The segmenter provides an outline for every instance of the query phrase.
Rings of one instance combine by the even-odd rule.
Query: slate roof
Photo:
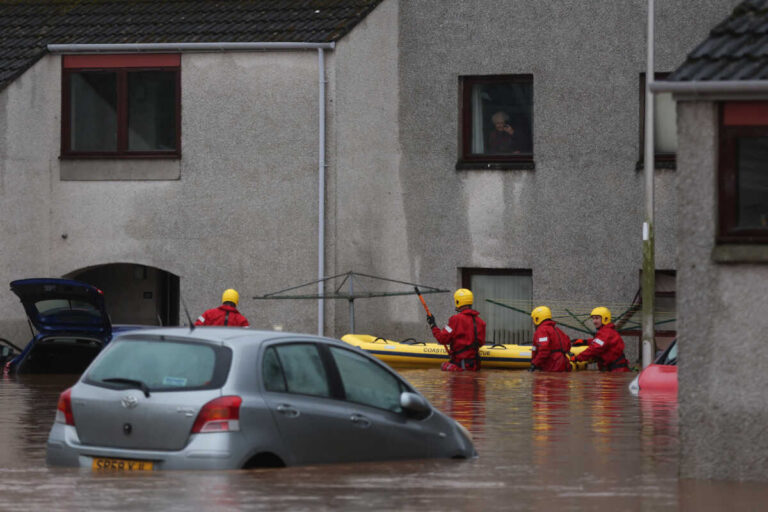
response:
[[[737,6],[729,17],[711,30],[709,37],[690,53],[684,63],[665,80],[669,81],[711,81],[734,80],[768,80],[768,0],[745,0]]]
[[[47,44],[73,44],[216,42],[330,42],[339,40],[383,0],[0,0],[0,91],[45,54]]]

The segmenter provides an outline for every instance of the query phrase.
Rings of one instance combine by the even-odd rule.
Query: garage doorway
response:
[[[101,265],[75,271],[63,276],[67,278],[82,281],[101,289],[104,293],[108,313],[113,324],[129,324],[174,326],[179,324],[179,277],[169,272],[156,268],[137,264],[118,263]]]

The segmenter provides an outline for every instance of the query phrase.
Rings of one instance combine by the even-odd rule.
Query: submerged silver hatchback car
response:
[[[99,354],[74,386],[60,394],[55,421],[48,438],[46,460],[50,465],[126,471],[178,469],[227,469],[427,457],[466,458],[476,455],[469,433],[458,423],[432,407],[429,402],[388,366],[341,341],[316,336],[244,329],[211,327],[207,328],[160,328],[127,333],[115,339]]]

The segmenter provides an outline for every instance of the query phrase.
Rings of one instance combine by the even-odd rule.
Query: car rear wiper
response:
[[[111,383],[126,384],[132,387],[135,387],[139,389],[144,393],[145,397],[150,398],[150,391],[148,385],[142,381],[133,379],[121,378],[107,378],[102,380],[102,382]]]

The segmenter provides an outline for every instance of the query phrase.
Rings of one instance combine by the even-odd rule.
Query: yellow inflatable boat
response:
[[[411,339],[399,342],[362,334],[346,334],[341,340],[360,349],[389,364],[400,366],[440,366],[443,362],[448,361],[448,354],[444,346],[435,342],[421,342]],[[485,345],[480,348],[481,365],[484,368],[529,369],[531,362],[531,346],[523,345],[505,344],[507,345]],[[585,350],[586,346],[572,347],[571,353],[577,354]],[[579,363],[574,366],[578,369],[586,368],[587,363]]]

